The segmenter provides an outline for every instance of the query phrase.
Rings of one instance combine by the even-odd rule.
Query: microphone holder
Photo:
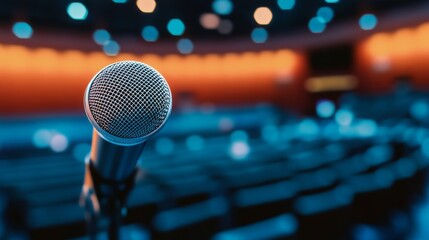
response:
[[[122,181],[110,181],[101,177],[97,172],[92,163],[92,161],[87,161],[83,188],[81,199],[81,205],[84,205],[85,209],[85,217],[87,222],[88,232],[91,239],[96,239],[99,231],[108,228],[108,238],[114,240],[119,239],[119,230],[122,223],[123,213],[126,212],[125,204],[127,197],[135,182],[136,171],[127,178]]]

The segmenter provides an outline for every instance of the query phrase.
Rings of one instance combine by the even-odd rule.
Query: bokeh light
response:
[[[324,23],[328,23],[333,19],[334,15],[334,11],[329,7],[320,7],[317,12],[317,16],[322,20],[323,20]]]
[[[246,159],[250,152],[250,148],[247,142],[241,141],[235,141],[237,142],[233,142],[230,147],[230,155],[233,159],[238,160],[242,160]]]
[[[167,28],[171,35],[176,36],[180,36],[184,33],[185,29],[185,25],[184,24],[180,19],[174,18],[169,21],[167,25]]]
[[[364,224],[359,224],[355,226],[354,226],[352,230],[353,239],[360,240],[376,239],[380,239],[382,235],[379,230],[378,230],[374,227],[370,225]]]
[[[319,117],[326,118],[330,117],[334,114],[335,110],[335,106],[333,102],[329,100],[322,100],[318,102],[316,106],[316,112]]]
[[[220,23],[220,19],[218,15],[211,13],[205,13],[200,16],[200,22],[201,26],[205,28],[206,29],[217,29]]]
[[[232,32],[234,26],[233,25],[232,21],[226,19],[222,19],[220,23],[218,29],[219,33],[224,34],[228,34]]]
[[[378,57],[373,60],[372,68],[374,72],[380,73],[389,71],[389,69],[391,69],[392,64],[390,59],[386,57]]]
[[[127,2],[127,0],[111,0],[115,3],[122,4]]]
[[[271,21],[273,17],[273,15],[270,9],[266,7],[260,7],[256,9],[253,16],[254,16],[255,21],[260,25],[268,25]]]
[[[233,3],[229,0],[214,0],[212,4],[213,11],[218,14],[223,15],[227,15],[231,13],[233,9]]]
[[[198,135],[190,135],[186,140],[186,145],[189,150],[194,151],[201,150],[204,146],[204,139]]]
[[[429,115],[429,105],[427,101],[422,100],[418,100],[413,103],[412,104],[410,108],[410,113],[412,117],[418,120],[423,120],[428,119]]]
[[[69,4],[67,8],[67,12],[70,17],[75,20],[85,20],[88,14],[88,11],[85,5],[79,2],[73,2]]]
[[[326,3],[337,3],[340,1],[338,0],[325,0]]]
[[[351,124],[353,120],[354,116],[353,112],[347,109],[339,109],[335,114],[335,118],[336,122],[340,125],[347,126]]]
[[[44,148],[48,147],[52,138],[54,134],[50,131],[46,129],[39,129],[33,134],[32,141],[34,145],[38,148]]]
[[[177,44],[177,48],[180,53],[184,54],[188,54],[192,52],[194,47],[194,46],[191,40],[189,39],[180,39]]]
[[[144,40],[148,42],[154,42],[158,40],[159,34],[159,33],[156,27],[152,26],[145,26],[142,30],[141,35]]]
[[[102,45],[106,44],[111,38],[111,36],[109,32],[107,30],[103,29],[98,29],[94,31],[93,35],[93,39],[97,44]]]
[[[319,17],[314,17],[312,18],[311,18],[308,25],[309,29],[312,33],[321,33],[325,30],[326,26],[326,25],[323,19]]]
[[[263,28],[255,28],[252,32],[251,34],[251,38],[253,42],[258,43],[263,43],[267,41],[268,37],[268,32]]]
[[[65,151],[68,147],[68,140],[66,136],[62,134],[57,133],[52,136],[50,143],[50,147],[52,151],[57,152],[61,152]]]
[[[365,14],[360,17],[359,22],[360,27],[364,30],[371,30],[375,28],[377,24],[378,21],[376,16],[373,14]]]
[[[277,3],[280,8],[280,9],[285,10],[289,10],[293,9],[293,8],[295,5],[295,0],[277,0]]]
[[[356,131],[358,135],[358,136],[365,137],[370,137],[375,135],[378,129],[378,125],[377,124],[374,120],[366,119],[365,120],[361,120],[357,123],[356,127]]]
[[[150,13],[154,12],[155,8],[156,8],[156,4],[155,0],[137,0],[136,3],[137,6],[140,11],[144,13]]]
[[[27,39],[31,38],[33,34],[33,30],[31,26],[31,25],[26,22],[17,22],[13,25],[12,30],[13,32],[16,37],[23,39]]]
[[[115,56],[120,52],[120,48],[119,44],[115,41],[114,40],[110,40],[105,44],[103,46],[103,50],[106,55],[111,56]]]
[[[299,123],[297,128],[298,134],[305,138],[308,137],[315,136],[320,133],[320,128],[318,124],[314,119],[313,119],[308,118],[304,119]]]

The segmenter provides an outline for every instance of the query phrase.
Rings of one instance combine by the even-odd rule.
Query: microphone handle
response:
[[[137,162],[140,156],[146,142],[143,142],[135,145],[127,146],[118,145],[110,142],[101,137],[94,128],[92,139],[92,143],[90,156],[90,160],[99,175],[104,179],[109,180],[113,182],[121,182],[128,178],[135,170]]]

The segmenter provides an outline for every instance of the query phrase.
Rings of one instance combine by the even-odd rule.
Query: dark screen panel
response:
[[[315,49],[309,51],[309,62],[310,68],[313,73],[328,72],[350,70],[353,66],[353,61],[354,57],[352,45],[340,45],[332,47]]]

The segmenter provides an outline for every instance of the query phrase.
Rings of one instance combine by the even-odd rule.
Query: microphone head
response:
[[[167,82],[161,74],[150,66],[140,62],[132,61],[121,61],[107,66],[95,75],[87,87],[84,98],[85,111],[90,121],[99,134],[106,140],[112,143],[120,145],[135,145],[143,142],[149,137],[160,129],[165,123],[171,111],[172,103],[172,97],[170,89]]]

